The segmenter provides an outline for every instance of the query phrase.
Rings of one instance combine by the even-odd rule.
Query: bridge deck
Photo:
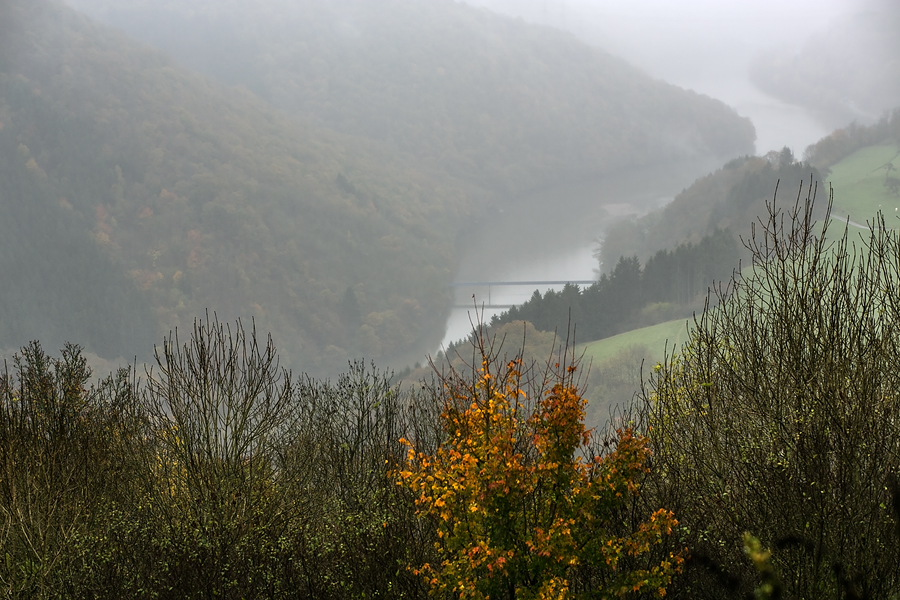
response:
[[[560,280],[556,281],[487,281],[465,282],[454,282],[450,283],[450,287],[466,287],[489,286],[502,286],[551,285],[563,285],[567,284],[586,285],[591,285],[597,282],[594,280]]]

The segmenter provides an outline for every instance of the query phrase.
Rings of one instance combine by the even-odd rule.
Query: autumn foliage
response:
[[[544,376],[536,376],[517,358],[500,367],[485,344],[480,344],[481,364],[469,379],[454,371],[444,378],[445,406],[441,419],[445,439],[434,452],[417,451],[412,441],[403,440],[409,447],[406,468],[398,473],[399,482],[414,493],[418,516],[432,519],[437,529],[439,563],[420,565],[417,570],[439,596],[448,593],[460,598],[564,598],[621,596],[633,591],[656,591],[661,597],[684,560],[683,553],[668,553],[667,559],[646,569],[622,569],[623,558],[641,556],[671,533],[677,522],[672,512],[660,508],[636,530],[623,538],[612,533],[612,520],[629,496],[637,494],[649,454],[646,439],[625,428],[618,431],[614,448],[604,456],[592,451],[592,433],[584,427],[585,402],[579,394],[575,380],[576,366],[549,368]],[[585,567],[605,572],[601,587],[587,586],[576,574]]]

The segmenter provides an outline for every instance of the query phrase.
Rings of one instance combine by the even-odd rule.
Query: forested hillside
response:
[[[147,355],[163,331],[188,326],[208,308],[224,318],[255,317],[261,330],[275,331],[286,361],[308,369],[339,368],[352,354],[381,359],[413,351],[439,335],[450,298],[445,285],[454,272],[454,231],[471,213],[478,198],[450,178],[409,168],[361,140],[330,133],[282,115],[249,93],[225,89],[180,67],[159,52],[148,50],[54,2],[15,0],[0,8],[0,147],[4,155],[0,185],[4,229],[2,266],[4,315],[0,347],[16,347],[40,335],[47,345],[75,339],[103,357]]]
[[[753,127],[722,104],[652,80],[568,37],[447,2],[397,2],[376,11],[374,3],[349,3],[359,24],[338,22],[332,3],[308,2],[256,12],[250,4],[210,4],[177,27],[196,27],[193,36],[173,34],[229,73],[210,72],[243,87],[231,88],[189,71],[164,54],[146,48],[52,0],[11,0],[0,7],[0,144],[6,157],[0,195],[6,214],[2,276],[16,284],[1,292],[8,308],[0,334],[0,348],[16,348],[36,336],[52,347],[74,338],[104,358],[148,356],[154,339],[210,310],[226,319],[254,317],[261,330],[275,332],[286,363],[313,372],[335,372],[351,357],[365,356],[383,362],[414,360],[438,340],[451,302],[447,286],[456,269],[457,236],[501,190],[522,189],[633,164],[741,151],[752,146]],[[135,5],[116,2],[121,14],[141,19],[147,30],[180,4]],[[217,23],[236,27],[244,46],[214,27]],[[281,112],[259,96],[293,113]]]
[[[616,265],[619,257],[636,255],[642,262],[660,249],[673,248],[682,242],[694,242],[718,228],[729,228],[737,235],[749,236],[751,224],[766,213],[765,201],[772,198],[776,184],[780,181],[782,191],[788,190],[792,195],[801,181],[816,183],[823,189],[827,189],[832,167],[861,149],[900,142],[900,109],[895,109],[872,125],[864,126],[853,123],[837,130],[805,149],[804,160],[798,160],[787,147],[780,152],[771,152],[764,157],[747,157],[730,161],[716,172],[698,180],[663,208],[636,220],[623,222],[610,231],[602,244],[601,253],[602,266],[608,271]],[[870,190],[865,194],[873,199],[883,194],[881,178],[888,184],[894,168],[874,157],[862,166],[867,170],[858,176],[878,171],[877,194]],[[843,213],[849,212],[848,200],[855,200],[857,195],[839,193],[838,206]],[[862,222],[874,216],[875,209],[857,216]],[[839,185],[846,186],[852,182],[842,177]]]
[[[72,4],[142,40],[168,51],[182,63],[230,84],[241,84],[279,108],[310,117],[337,130],[373,139],[459,177],[499,191],[515,192],[576,180],[602,173],[677,158],[716,157],[722,160],[753,151],[754,127],[721,102],[652,79],[624,62],[557,30],[527,24],[450,0],[373,2],[366,0],[278,0],[261,4],[252,0],[218,1],[70,0]]]
[[[795,194],[801,182],[822,184],[823,180],[817,169],[804,162],[796,160],[791,151],[786,148],[779,152],[770,153],[765,157],[746,157],[732,160],[715,172],[698,180],[664,207],[636,220],[625,221],[610,230],[603,241],[600,254],[602,268],[607,271],[614,267],[621,256],[636,256],[644,262],[660,250],[673,248],[682,243],[696,243],[717,229],[728,229],[736,236],[749,236],[751,224],[766,213],[766,200],[771,198],[778,182],[791,194]]]
[[[67,198],[58,194],[25,145],[17,140],[16,127],[0,112],[0,208],[0,238],[3,250],[0,254],[0,269],[5,285],[0,286],[0,304],[3,314],[0,324],[0,346],[26,342],[31,339],[42,339],[57,346],[67,339],[77,339],[103,357],[127,357],[131,352],[152,347],[158,327],[149,304],[114,258],[92,239],[89,230],[92,224],[90,217],[73,209]]]

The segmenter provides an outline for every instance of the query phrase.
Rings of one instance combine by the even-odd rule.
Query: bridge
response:
[[[491,299],[491,288],[494,286],[520,286],[518,287],[531,286],[539,287],[546,286],[556,286],[569,284],[582,285],[593,285],[597,280],[533,280],[531,281],[484,281],[454,282],[450,283],[450,287],[487,287],[488,291],[488,300],[487,304],[479,305],[478,308],[492,309],[508,309],[515,305],[497,304],[492,304]],[[469,308],[474,307],[474,305],[454,305],[454,308]]]

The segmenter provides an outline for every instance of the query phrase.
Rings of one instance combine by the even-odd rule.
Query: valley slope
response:
[[[0,206],[6,213],[0,276],[14,283],[0,292],[5,309],[0,348],[13,349],[36,337],[52,348],[70,339],[104,358],[149,357],[153,343],[174,327],[183,331],[210,310],[222,321],[253,318],[260,332],[273,332],[285,365],[313,373],[337,373],[351,358],[364,356],[384,364],[403,364],[421,356],[439,340],[450,305],[460,237],[508,192],[608,171],[623,165],[732,153],[752,146],[753,127],[721,103],[657,82],[563,34],[529,26],[454,4],[396,2],[370,16],[375,24],[368,49],[351,51],[342,37],[319,35],[334,16],[330,3],[300,3],[306,13],[286,13],[284,31],[268,31],[279,15],[261,12],[254,44],[264,46],[291,33],[291,52],[312,48],[266,71],[269,54],[243,53],[252,64],[234,75],[254,73],[292,88],[294,96],[265,86],[250,92],[252,80],[231,89],[52,0],[11,0],[0,7],[0,147],[6,157],[0,182]],[[220,15],[217,2],[196,18]],[[349,3],[357,11],[371,10],[372,3]],[[441,87],[435,78],[447,76],[453,81]],[[251,7],[237,2],[241,16]]]
[[[41,334],[54,346],[66,339],[88,344],[101,356],[147,356],[152,341],[174,327],[187,328],[208,309],[224,320],[255,317],[260,331],[273,331],[286,362],[314,371],[340,368],[348,356],[363,355],[378,359],[400,355],[439,335],[450,298],[445,286],[454,269],[454,231],[473,213],[479,194],[446,176],[412,169],[361,140],[322,130],[279,113],[251,94],[224,88],[58,4],[38,0],[6,3],[0,15],[0,143],[9,158],[0,185],[0,202],[16,218],[6,224],[27,239],[48,220],[61,222],[87,251],[59,252],[48,233],[45,244],[4,269],[4,307],[22,325],[1,340],[0,345],[16,347]],[[119,309],[141,324],[140,334],[96,346],[79,323],[97,323],[113,316],[97,296],[115,295]],[[108,271],[112,288],[86,288],[73,264],[84,262],[95,278]],[[57,310],[46,314],[34,298],[55,297]],[[53,319],[54,327],[25,326]],[[22,213],[24,206],[40,206],[40,212]]]

